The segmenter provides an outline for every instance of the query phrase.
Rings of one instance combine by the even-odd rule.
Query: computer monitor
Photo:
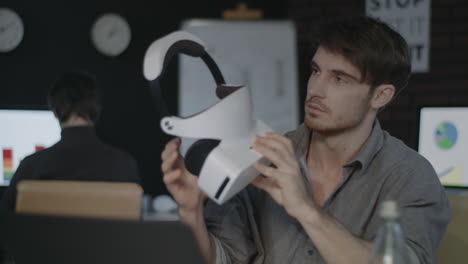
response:
[[[468,107],[422,107],[420,113],[419,152],[430,161],[438,175],[443,185],[449,187],[468,187],[468,171],[466,167],[468,166]]]
[[[28,110],[6,109],[0,109],[0,159],[2,167],[0,173],[0,185],[8,185],[14,173],[22,159],[31,154],[42,149],[50,146],[57,142],[60,138],[60,134],[61,130],[58,122],[54,116],[52,111],[46,110]]]

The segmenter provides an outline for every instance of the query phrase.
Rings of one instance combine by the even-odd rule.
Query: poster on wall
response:
[[[419,152],[431,163],[438,175],[443,185],[447,186],[468,187],[468,171],[466,167],[468,163],[468,107],[425,107],[421,109],[420,120]]]
[[[428,72],[430,68],[429,62],[430,50],[430,40],[431,0],[366,0],[366,15],[373,17],[378,18],[391,26],[403,36],[409,45],[412,67],[412,72]]]
[[[220,68],[227,84],[240,85],[247,85],[250,90],[253,104],[254,118],[263,121],[277,132],[282,134],[297,127],[299,123],[296,39],[294,24],[290,21],[248,21],[198,20],[190,20],[183,23],[182,30],[192,33],[204,42],[207,50]],[[183,55],[180,56],[179,73],[179,115],[185,117],[201,111],[213,105],[220,100],[215,95],[216,85],[208,69],[200,59]],[[186,150],[186,146],[194,141],[183,139],[181,150],[183,154]]]

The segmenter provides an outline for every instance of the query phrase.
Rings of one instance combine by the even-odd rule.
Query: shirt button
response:
[[[314,255],[314,250],[310,249],[308,251],[307,249],[307,254],[310,256]]]

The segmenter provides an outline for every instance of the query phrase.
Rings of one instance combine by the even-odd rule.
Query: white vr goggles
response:
[[[152,82],[152,92],[160,96],[159,78],[172,58],[179,53],[201,58],[205,62],[214,78],[217,85],[216,92],[221,101],[202,112],[186,118],[181,118],[174,116],[167,116],[161,119],[161,128],[165,133],[180,137],[196,138],[200,139],[190,146],[185,156],[185,163],[188,170],[199,177],[198,182],[199,188],[218,204],[222,204],[247,186],[259,173],[252,165],[263,158],[250,147],[253,135],[262,135],[266,132],[273,130],[261,121],[253,119],[252,104],[249,89],[245,86],[229,86],[225,84],[223,76],[215,62],[206,51],[202,41],[188,32],[176,31],[153,42],[147,50],[144,59],[144,77]],[[162,99],[159,103],[163,103]]]

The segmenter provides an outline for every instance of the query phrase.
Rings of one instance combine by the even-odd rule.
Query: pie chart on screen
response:
[[[458,133],[457,129],[453,123],[449,122],[444,122],[440,124],[436,127],[435,134],[435,140],[438,147],[444,150],[448,150],[452,148],[456,143],[458,138]]]

